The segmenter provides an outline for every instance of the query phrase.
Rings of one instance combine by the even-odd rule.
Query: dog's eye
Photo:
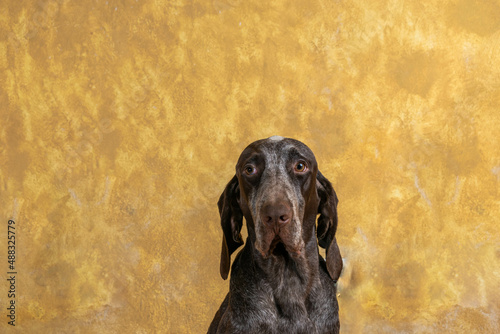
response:
[[[307,166],[305,162],[301,161],[300,161],[295,165],[294,170],[297,172],[305,172],[307,170]]]
[[[257,170],[254,166],[248,165],[244,167],[244,170],[247,175],[252,175],[256,173],[257,171]]]

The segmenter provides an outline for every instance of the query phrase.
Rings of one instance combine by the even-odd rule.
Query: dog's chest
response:
[[[264,283],[257,288],[254,292],[248,295],[249,299],[248,302],[252,304],[252,308],[257,316],[251,316],[247,325],[251,323],[250,327],[262,329],[259,333],[305,333],[309,334],[322,333],[335,333],[329,330],[335,327],[338,318],[335,312],[336,308],[332,305],[327,305],[331,303],[328,297],[328,293],[322,289],[321,285],[313,288],[301,286],[294,280],[286,279],[278,289],[271,287],[268,283]]]

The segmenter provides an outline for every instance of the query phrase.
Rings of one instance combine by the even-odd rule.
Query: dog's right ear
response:
[[[223,236],[220,263],[220,272],[221,276],[224,280],[227,279],[230,269],[231,262],[230,257],[233,252],[244,243],[240,234],[242,226],[243,214],[239,205],[238,200],[240,195],[239,184],[236,174],[227,185],[224,191],[219,198],[218,205],[221,221],[221,225],[223,232]]]

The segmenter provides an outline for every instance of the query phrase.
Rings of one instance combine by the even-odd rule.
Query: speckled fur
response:
[[[242,153],[236,166],[236,174],[227,186],[218,203],[224,235],[221,256],[221,275],[225,279],[229,271],[230,255],[243,243],[240,234],[243,215],[247,223],[248,237],[246,244],[233,262],[229,292],[209,328],[208,333],[339,333],[338,305],[336,295],[336,283],[342,267],[341,257],[335,238],[337,223],[336,205],[338,201],[329,181],[318,172],[315,157],[308,147],[296,140],[274,136],[251,144]],[[262,207],[278,200],[287,203],[291,209],[291,221],[280,228],[272,228],[261,220]],[[297,161],[304,161],[309,168],[303,173],[298,173],[293,169]],[[318,253],[318,240],[323,247],[327,248],[327,262]],[[245,175],[244,168],[250,165],[255,167],[255,175]],[[319,212],[318,227],[320,235],[316,235],[316,218]],[[272,243],[278,237],[279,243]]]

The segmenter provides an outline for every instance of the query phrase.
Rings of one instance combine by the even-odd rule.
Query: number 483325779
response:
[[[9,269],[11,270],[15,270],[16,249],[15,248],[15,221],[9,219],[8,224],[8,257]]]

